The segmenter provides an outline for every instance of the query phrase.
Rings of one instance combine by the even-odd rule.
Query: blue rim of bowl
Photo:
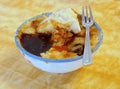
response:
[[[37,18],[39,18],[43,16],[44,15],[48,16],[52,13],[43,13],[45,14],[38,15],[31,18],[22,23],[17,29],[16,32],[14,39],[15,42],[17,47],[18,47],[19,51],[23,53],[22,54],[26,55],[33,58],[33,59],[42,61],[47,62],[57,63],[70,62],[80,60],[82,59],[83,55],[73,58],[60,59],[56,60],[58,59],[53,59],[43,58],[30,53],[24,49],[21,45],[19,41],[18,36],[19,31],[24,24],[26,24],[31,21]],[[92,54],[97,51],[97,50],[100,46],[102,44],[103,38],[103,33],[99,25],[98,25],[95,21],[93,25],[97,28],[98,32],[99,30],[99,34],[100,38],[99,41],[94,49]]]

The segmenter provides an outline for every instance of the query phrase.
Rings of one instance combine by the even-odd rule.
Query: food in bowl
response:
[[[83,58],[83,55],[82,55],[84,47],[85,32],[85,28],[81,25],[81,16],[73,10],[71,9],[63,9],[61,12],[60,10],[52,13],[46,13],[35,16],[27,20],[20,25],[17,29],[15,36],[15,41],[16,45],[21,53],[23,54],[25,59],[29,61],[32,65],[39,69],[47,72],[56,73],[65,73],[73,71],[78,69],[84,66],[82,62]],[[94,22],[92,27],[90,29],[90,35],[92,54],[93,55],[97,50],[100,46],[102,42],[103,38],[103,34],[101,29],[99,25],[95,22]],[[64,19],[66,18],[73,18],[71,19]],[[70,12],[72,14],[66,14]],[[57,17],[59,17],[59,20],[57,20]],[[59,26],[59,30],[54,28],[58,28]],[[61,13],[64,11],[64,14]],[[73,53],[74,54],[76,55],[73,56]],[[63,34],[64,32],[65,34],[65,35]],[[55,18],[52,17],[54,16]],[[52,18],[53,20],[50,19]],[[60,46],[55,46],[58,45]]]
[[[62,9],[54,12],[50,15],[48,16],[44,16],[44,14],[41,18],[37,18],[33,20],[22,26],[18,34],[19,39],[21,44],[24,49],[33,54],[40,57],[45,58],[59,60],[70,58],[74,58],[83,54],[85,37],[85,29],[82,25],[81,20],[81,16],[74,10],[70,8],[65,8],[67,9]],[[93,25],[90,29],[90,37],[91,49],[93,50],[98,43],[99,39],[99,33],[96,27]]]

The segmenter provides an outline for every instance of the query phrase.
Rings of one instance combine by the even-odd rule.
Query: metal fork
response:
[[[90,44],[90,29],[89,29],[92,24],[93,26],[93,21],[94,23],[91,9],[90,5],[88,8],[87,6],[85,7],[86,9],[84,12],[84,7],[82,7],[82,24],[86,29],[85,43],[84,51],[83,56],[83,65],[88,65],[92,63],[92,54]],[[85,17],[85,13],[86,11],[86,15]],[[89,10],[88,11],[88,9],[89,9]],[[89,13],[88,14],[88,12],[89,12]],[[88,15],[89,15],[89,16],[88,17]]]

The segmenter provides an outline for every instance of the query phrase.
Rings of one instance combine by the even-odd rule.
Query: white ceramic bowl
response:
[[[25,50],[21,45],[19,41],[18,35],[19,31],[23,25],[31,21],[31,20],[35,20],[34,19],[42,17],[43,15],[42,13],[41,15],[39,15],[29,19],[20,25],[17,30],[15,36],[15,41],[16,45],[20,51],[24,56],[26,59],[26,60],[30,61],[33,66],[37,67],[37,68],[47,72],[56,73],[64,73],[73,71],[78,69],[82,67],[83,66],[82,61],[83,56],[79,56],[75,58],[71,58],[59,60],[55,60],[44,58],[42,58],[38,56],[32,54]],[[99,34],[100,38],[98,43],[95,48],[92,54],[99,48],[102,42],[103,38],[103,33],[101,29],[97,23],[95,22],[94,21],[94,26],[96,27],[99,32]],[[49,13],[45,13],[44,15],[49,16],[51,14]]]

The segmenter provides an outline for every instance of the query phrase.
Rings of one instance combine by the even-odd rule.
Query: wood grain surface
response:
[[[49,12],[62,8],[68,7],[72,7],[81,12],[81,6],[85,0],[32,0],[0,0],[0,89],[120,89],[120,0],[91,0],[90,2],[92,5],[93,12],[95,21],[100,25],[102,29],[104,34],[104,38],[103,42],[101,46],[93,58],[93,64],[89,66],[86,66],[76,71],[64,74],[55,74],[44,72],[34,67],[30,64],[25,61],[23,56],[18,50],[14,42],[14,38],[15,32],[17,28],[21,23],[27,19],[42,13]]]

